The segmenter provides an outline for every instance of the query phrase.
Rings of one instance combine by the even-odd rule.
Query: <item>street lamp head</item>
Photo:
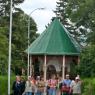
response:
[[[44,8],[37,8],[32,11],[29,15],[30,16],[34,11],[39,10],[44,10],[46,8],[42,7]]]
[[[37,8],[40,10],[44,10],[46,8],[42,7],[44,8]]]

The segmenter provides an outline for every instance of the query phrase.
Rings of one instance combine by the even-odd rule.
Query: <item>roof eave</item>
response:
[[[79,53],[39,53],[33,52],[28,54],[33,55],[64,55],[69,56],[67,55],[72,56],[79,56],[81,54]]]

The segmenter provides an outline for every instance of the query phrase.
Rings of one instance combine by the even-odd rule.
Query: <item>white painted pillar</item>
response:
[[[78,55],[78,66],[80,62],[80,57]]]
[[[46,54],[44,57],[44,81],[46,81],[46,70],[47,72],[46,68],[47,70],[46,65]]]
[[[62,79],[65,79],[65,56],[63,56],[63,60],[62,69]]]
[[[12,94],[10,93],[11,87],[10,86],[11,82],[10,78],[11,80],[11,61],[12,57],[11,59],[12,55],[12,14],[13,6],[12,8],[13,0],[10,0],[10,24],[9,37],[9,50],[8,63],[8,95]]]
[[[27,70],[27,78],[29,75],[29,71],[30,59],[29,50],[29,46],[28,49],[28,59]]]
[[[32,57],[30,55],[30,77],[32,74]]]
[[[44,57],[44,67],[43,65],[44,69],[43,67],[44,73],[44,80],[46,83],[46,73],[47,69],[46,64],[46,54]],[[46,95],[46,86],[44,89],[44,95]]]

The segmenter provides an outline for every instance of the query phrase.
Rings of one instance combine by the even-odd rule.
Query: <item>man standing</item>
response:
[[[77,76],[75,79],[75,81],[72,81],[71,86],[72,91],[73,89],[73,95],[81,95],[81,81],[79,77]]]
[[[22,95],[22,88],[21,77],[20,76],[16,76],[16,82],[15,80],[12,87],[13,93],[13,95]]]
[[[62,85],[62,94],[65,95],[70,95],[70,90],[71,80],[69,79],[69,75],[67,73],[66,77],[67,78],[63,80]]]

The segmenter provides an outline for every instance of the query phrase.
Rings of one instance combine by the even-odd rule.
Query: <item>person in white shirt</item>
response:
[[[70,86],[72,91],[73,91],[73,95],[81,95],[81,81],[79,77],[76,77],[75,80],[72,81]]]
[[[26,85],[25,91],[25,95],[33,95],[32,91],[33,93],[35,89],[35,87],[34,83],[31,82],[31,76],[29,76],[27,82],[26,80],[26,84],[25,87]]]

